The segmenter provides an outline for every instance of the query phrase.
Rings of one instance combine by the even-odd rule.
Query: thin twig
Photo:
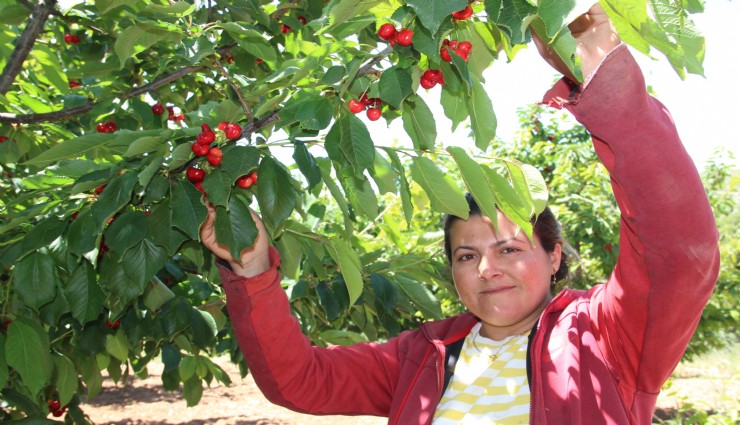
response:
[[[253,115],[249,106],[246,102],[241,93],[237,85],[233,82],[224,68],[221,64],[219,58],[215,58],[214,61],[217,68],[229,85],[235,92],[244,110],[247,117],[251,120],[253,119]]]
[[[45,23],[54,7],[56,0],[49,0],[48,2],[44,1],[33,7],[32,12],[26,27],[16,42],[14,48],[0,77],[0,94],[6,94],[10,89],[17,76],[20,72],[24,63],[43,28]]]
[[[370,73],[375,73],[373,67],[390,54],[393,50],[392,46],[388,45],[387,47],[375,56],[365,64],[358,70],[357,75],[364,75]]]

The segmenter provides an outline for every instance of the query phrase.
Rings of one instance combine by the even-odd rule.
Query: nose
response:
[[[500,275],[501,273],[500,265],[497,262],[493,253],[481,253],[479,262],[478,266],[479,278],[482,280],[487,280],[495,277]]]

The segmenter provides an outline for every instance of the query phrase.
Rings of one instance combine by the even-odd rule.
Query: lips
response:
[[[495,287],[484,289],[486,290],[481,291],[481,294],[486,295],[493,295],[502,293],[512,289],[514,289],[515,285],[500,285]]]

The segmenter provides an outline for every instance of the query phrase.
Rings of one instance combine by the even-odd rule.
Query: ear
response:
[[[560,267],[561,260],[562,256],[562,246],[560,243],[556,243],[554,247],[553,251],[549,253],[553,270],[556,272]]]

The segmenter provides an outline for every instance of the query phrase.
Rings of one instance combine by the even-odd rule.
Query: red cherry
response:
[[[183,114],[179,114],[171,117],[171,120],[176,121],[183,121],[185,120],[185,116]]]
[[[443,45],[440,50],[440,56],[443,61],[447,62],[451,62],[452,60],[450,53],[447,47]]]
[[[365,104],[362,102],[355,99],[353,99],[349,101],[348,105],[349,109],[353,114],[357,114],[365,109]]]
[[[212,130],[210,126],[206,123],[202,123],[201,126],[201,132],[203,133],[212,132]]]
[[[95,192],[99,195],[100,195],[107,185],[106,183],[95,188]]]
[[[108,132],[108,128],[106,124],[104,123],[98,123],[96,128],[98,133],[106,133]]]
[[[381,117],[382,113],[380,109],[376,108],[369,108],[366,113],[369,120],[374,121],[376,121]]]
[[[217,130],[225,131],[226,128],[229,123],[225,121],[224,122],[220,122],[217,128],[219,129]]]
[[[308,24],[307,23],[307,19],[303,16],[298,16],[298,20],[304,25]]]
[[[263,59],[259,58],[258,57],[255,61],[255,64],[259,64],[263,62]]]
[[[420,85],[425,89],[430,89],[434,87],[437,83],[427,78],[423,77],[420,80]]]
[[[466,41],[461,41],[457,46],[457,50],[463,51],[469,53],[472,49],[472,45],[470,42]]]
[[[79,36],[71,34],[66,34],[65,33],[64,38],[65,43],[70,44],[78,44],[81,40]]]
[[[252,186],[253,182],[250,176],[246,175],[241,177],[236,182],[239,187],[246,189]]]
[[[55,417],[60,417],[64,414],[66,410],[54,410],[53,412],[52,410],[52,415]]]
[[[473,10],[471,6],[469,5],[463,9],[452,13],[452,17],[458,20],[466,20],[470,18],[473,14]]]
[[[613,249],[613,247],[611,243],[607,243],[609,244],[606,244],[604,248],[606,251],[611,253]]]
[[[211,148],[208,152],[207,157],[207,161],[213,166],[218,166],[221,164],[222,158],[222,151],[218,148]]]
[[[455,53],[459,56],[466,62],[468,61],[469,57],[469,52],[458,49],[457,50],[456,48]]]
[[[152,111],[155,115],[162,115],[164,112],[164,108],[162,104],[161,103],[157,103],[151,107]]]
[[[387,23],[381,25],[377,33],[379,37],[384,40],[389,41],[395,38],[396,34],[396,29],[393,24]]]
[[[414,31],[404,28],[399,31],[396,35],[395,40],[398,44],[404,46],[408,46],[412,45],[413,39]]]
[[[194,183],[194,185],[198,191],[199,190],[204,195],[206,195],[206,192],[202,187],[203,182],[201,181]]]
[[[205,177],[205,170],[190,166],[186,171],[186,175],[188,180],[194,183],[196,182],[203,181]]]
[[[0,327],[4,328],[2,329],[7,329],[8,327],[12,322],[12,320],[6,320],[1,323],[0,322]]]
[[[117,130],[117,126],[115,122],[110,121],[105,124],[107,129],[108,134],[109,133],[112,133],[116,131]]]
[[[110,322],[110,321],[106,319],[106,323],[105,321],[106,326],[112,329],[117,329],[120,325],[119,321],[117,320],[113,322]]]
[[[227,138],[232,139],[236,139],[240,137],[241,137],[242,131],[241,127],[237,124],[233,123],[227,125],[224,131],[226,135]]]
[[[215,133],[211,131],[206,131],[208,132],[203,132],[197,135],[196,138],[196,142],[208,145],[214,141],[216,137]]]
[[[0,143],[4,142],[9,139],[7,138],[9,137],[4,136],[0,136]]]
[[[293,29],[289,26],[285,24],[282,24],[281,27],[281,32],[284,34],[286,34],[292,30]]]
[[[70,80],[69,83],[69,88],[73,89],[81,86],[81,82],[74,80]]]
[[[442,73],[440,70],[432,70],[430,69],[425,71],[421,78],[425,78],[431,81],[432,82],[437,83],[443,78]]]
[[[195,142],[192,146],[191,148],[193,152],[196,156],[205,156],[209,153],[210,147],[206,144]]]
[[[250,179],[252,180],[253,184],[257,184],[258,179],[257,172],[258,171],[253,171],[253,172],[249,174]]]
[[[60,401],[58,400],[49,400],[48,399],[47,404],[51,412],[52,411],[59,410],[61,407]]]

